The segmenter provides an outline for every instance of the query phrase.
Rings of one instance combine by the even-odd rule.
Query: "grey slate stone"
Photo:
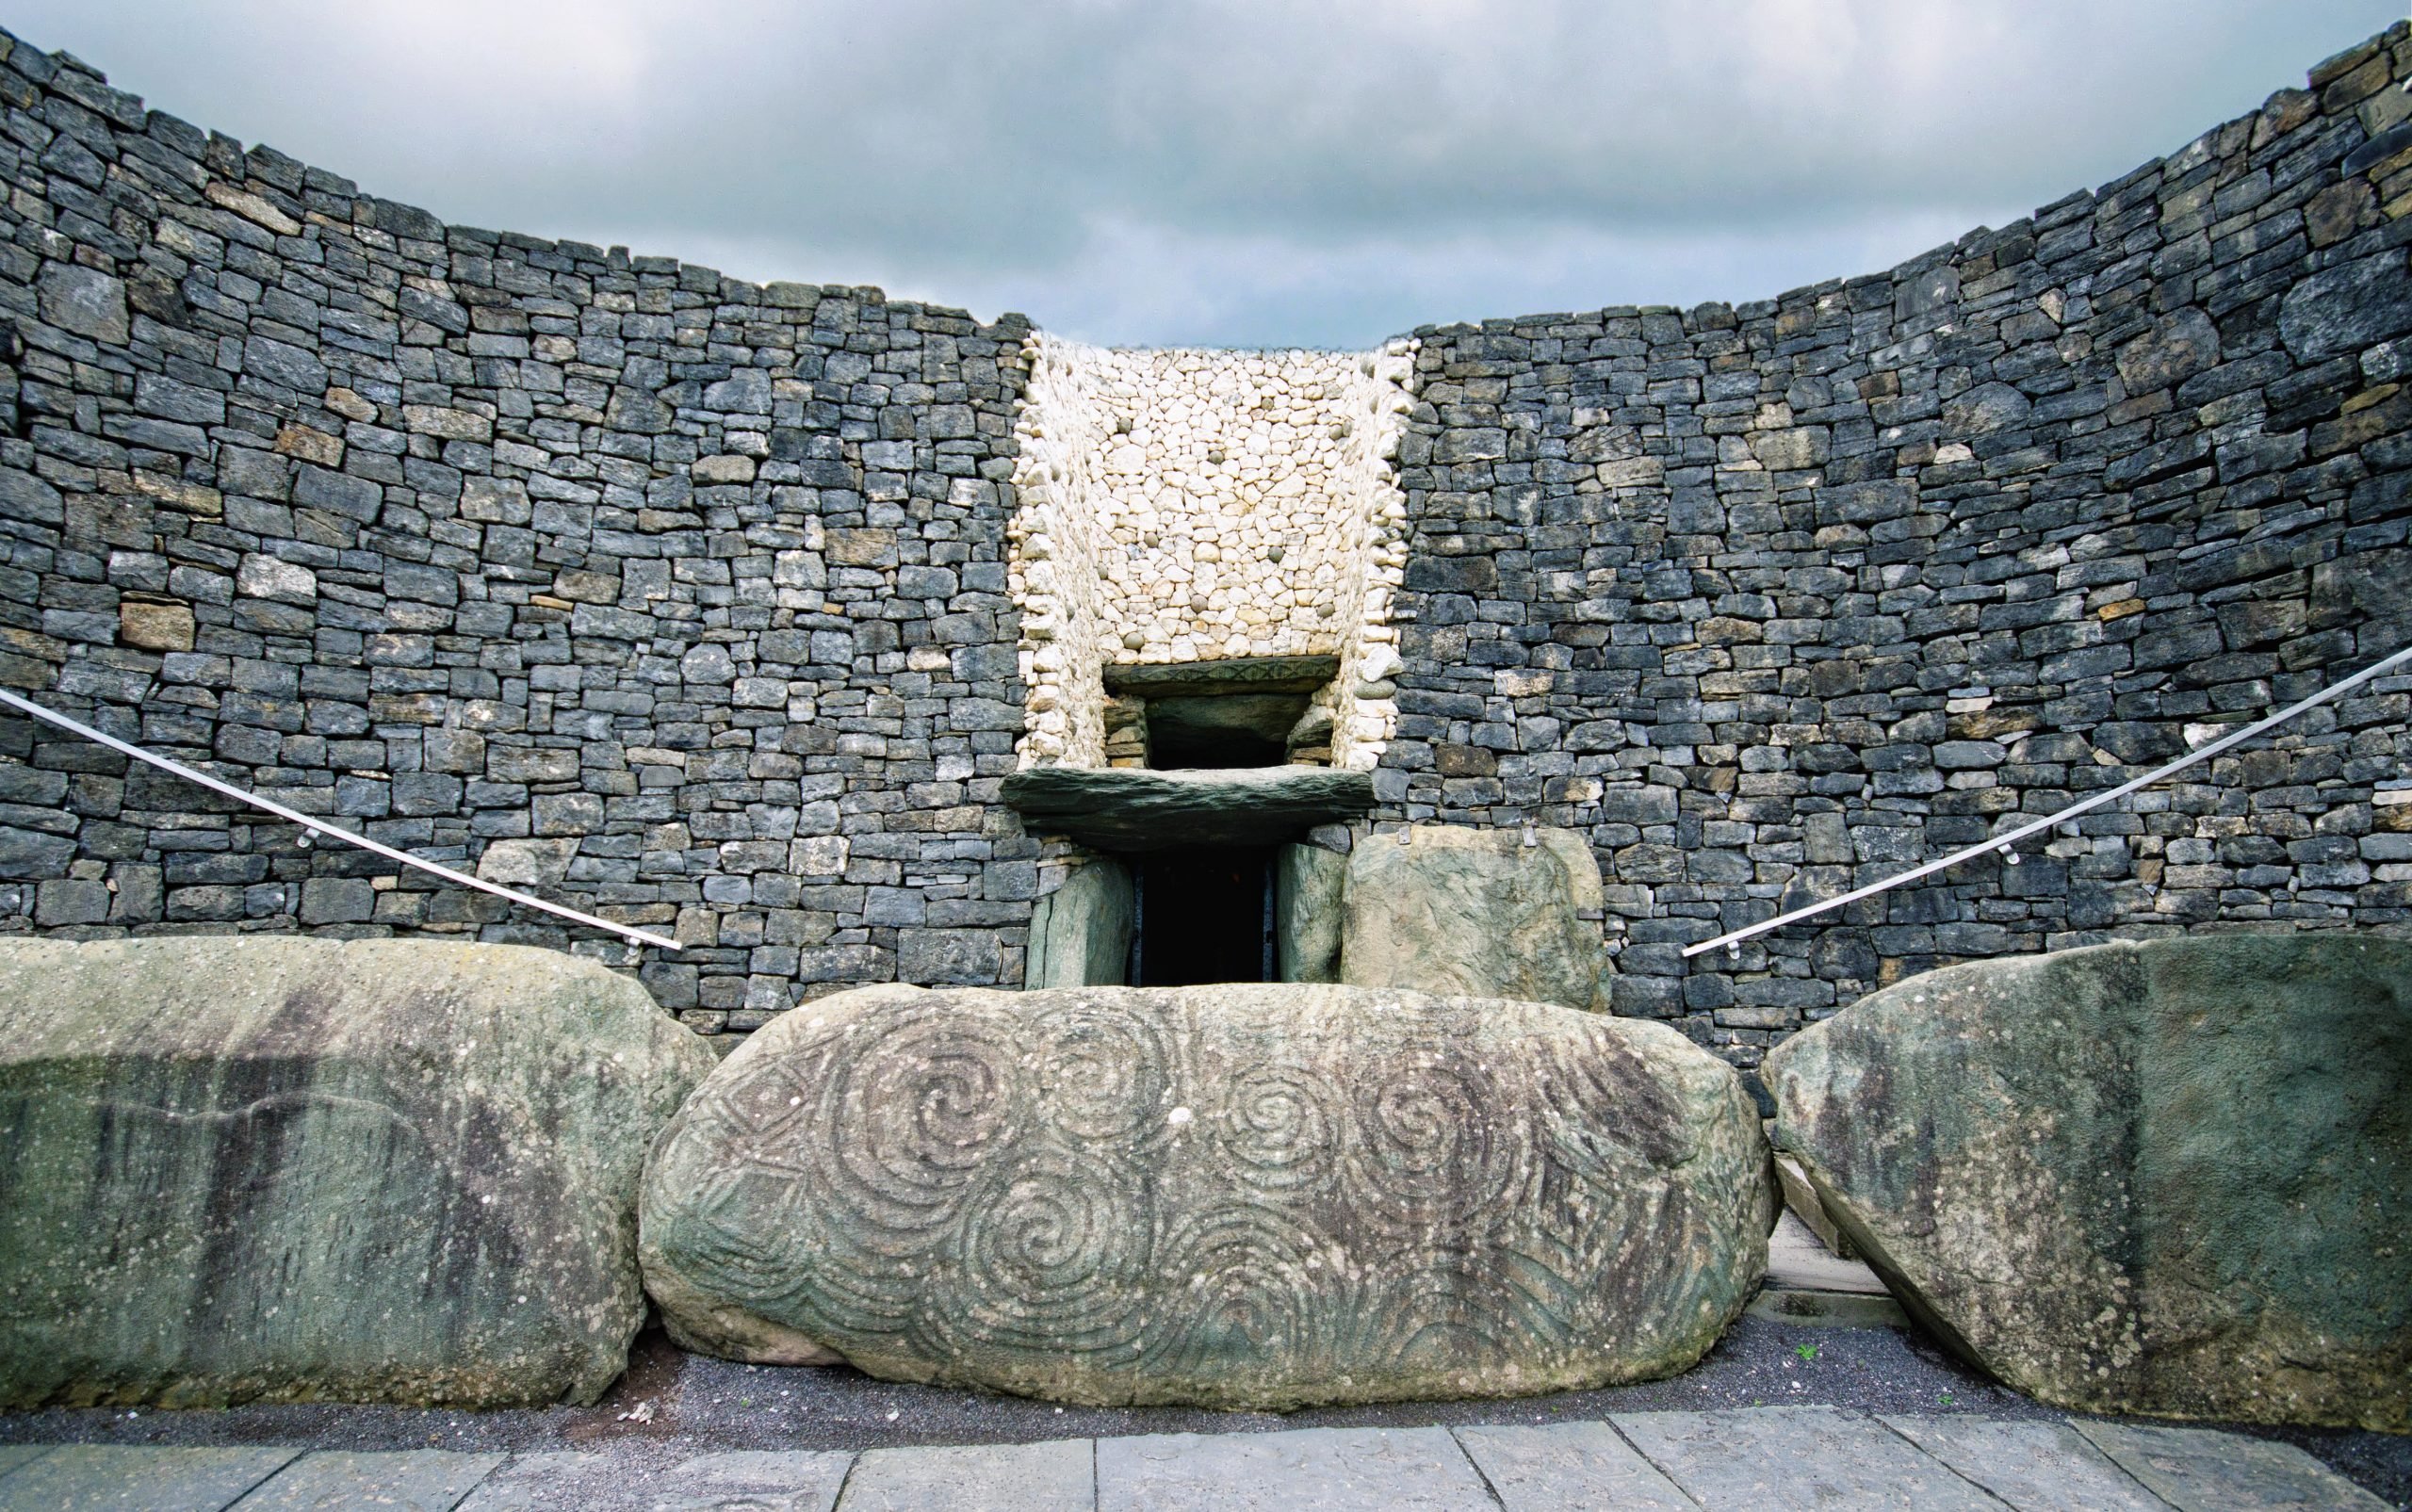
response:
[[[2316,272],[2294,286],[2285,297],[2279,310],[2279,330],[2288,349],[2299,361],[2312,362],[2368,347],[2412,330],[2412,273],[2407,273],[2405,252],[2399,247]]]
[[[1003,780],[1002,797],[1035,833],[1057,834],[1111,852],[1145,852],[1185,847],[1264,845],[1289,840],[1313,825],[1359,816],[1374,804],[1373,779],[1367,772],[1302,766],[1193,771],[1044,767],[1017,772]]]
[[[324,364],[315,355],[298,346],[267,336],[252,335],[244,344],[244,371],[314,399],[326,388],[328,374]]]
[[[1823,1407],[1771,1407],[1720,1412],[1655,1412],[1612,1415],[1610,1420],[1627,1439],[1680,1488],[1707,1507],[1749,1507],[1754,1512],[1824,1512],[1838,1505],[1858,1509],[1898,1508],[1902,1512],[2002,1512],[2003,1504],[1870,1419]]]
[[[1103,1439],[1097,1443],[1097,1508],[1101,1512],[1297,1512],[1311,1507],[1350,1512],[1459,1512],[1487,1504],[1490,1499],[1472,1465],[1445,1429],[1326,1429],[1250,1435],[1165,1435]]]
[[[0,880],[33,880],[61,876],[76,854],[76,842],[72,836],[41,833],[0,824]]]
[[[839,1512],[1090,1512],[1096,1505],[1095,1445],[1087,1439],[1036,1443],[871,1450],[859,1455],[847,1478]]]
[[[1553,1512],[1574,1507],[1613,1508],[1622,1512],[1697,1512],[1698,1505],[1604,1422],[1459,1427],[1454,1435],[1495,1494],[1504,1512]]]
[[[2388,1504],[2339,1476],[2299,1448],[2274,1441],[2212,1430],[2077,1420],[2073,1426],[2156,1495],[2180,1512],[2382,1512]]]
[[[221,1512],[295,1458],[300,1451],[276,1448],[166,1448],[99,1445],[60,1445],[0,1478],[0,1502],[11,1508],[55,1512]]]
[[[1340,658],[1332,654],[1219,658],[1182,662],[1144,664],[1110,663],[1101,669],[1102,685],[1111,693],[1132,693],[1150,697],[1186,694],[1191,696],[1234,693],[1309,693],[1330,682],[1338,673]]]
[[[95,269],[64,263],[46,263],[38,279],[40,313],[45,321],[100,343],[122,344],[130,338],[130,317],[124,281]]]

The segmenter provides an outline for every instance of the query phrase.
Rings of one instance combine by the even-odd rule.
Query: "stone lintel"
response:
[[[1192,696],[1226,692],[1311,692],[1330,682],[1338,674],[1340,658],[1335,655],[1298,655],[1225,658],[1174,663],[1104,665],[1100,674],[1107,692],[1159,696],[1172,694]]]
[[[1035,768],[1006,777],[1001,795],[1033,831],[1063,835],[1100,850],[1130,853],[1184,848],[1268,845],[1296,838],[1308,827],[1360,816],[1374,805],[1373,778],[1369,772],[1302,766],[1189,770]]]

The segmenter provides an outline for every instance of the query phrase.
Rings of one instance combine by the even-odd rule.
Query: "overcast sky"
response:
[[[902,0],[9,0],[0,21],[28,42],[73,51],[158,108],[330,170],[452,221],[672,254],[749,279],[880,285],[893,296],[1028,315],[1055,333],[1111,344],[1361,347],[1425,322],[1623,303],[1757,299],[1828,277],[1876,271],[1981,224],[1996,225],[2173,150],[2404,14],[2406,0],[1025,0],[999,5]]]

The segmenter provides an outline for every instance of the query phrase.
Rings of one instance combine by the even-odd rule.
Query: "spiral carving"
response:
[[[1326,1242],[1290,1209],[1241,1201],[1183,1215],[1165,1237],[1159,1269],[1165,1288],[1179,1302],[1162,1319],[1144,1363],[1149,1371],[1177,1377],[1296,1372],[1306,1362],[1330,1362],[1339,1358],[1333,1315],[1317,1303],[1343,1283]]]
[[[1143,1325],[1142,1294],[1152,1249],[1147,1181],[1129,1165],[1067,1146],[1049,1143],[1019,1151],[997,1170],[966,1212],[952,1256],[955,1275],[972,1281],[958,1296],[959,1309],[936,1320],[946,1336],[958,1346],[1017,1352],[1060,1350],[1110,1358],[1129,1351]]]
[[[1076,1002],[1046,1017],[1041,1026],[1040,1102],[1046,1116],[1063,1131],[1083,1140],[1118,1140],[1158,1131],[1171,1104],[1165,1098],[1174,1076],[1173,1052],[1158,1022],[1085,1002]]]
[[[1336,1166],[1333,1132],[1339,1120],[1331,1081],[1300,1065],[1268,1065],[1239,1070],[1224,1091],[1219,1126],[1222,1147],[1239,1179],[1256,1190],[1294,1194],[1320,1190],[1331,1181]]]
[[[1702,1349],[1756,1280],[1731,1192],[1701,1189],[1758,1179],[1757,1129],[1745,1102],[1703,1111],[1623,1046],[1631,1032],[1564,1009],[1331,987],[1223,987],[1184,990],[1076,989],[1023,994],[877,989],[828,999],[770,1027],[689,1101],[649,1167],[644,1219],[649,1265],[679,1274],[663,1296],[706,1296],[828,1344],[872,1373],[1100,1403],[1178,1402],[1256,1407],[1453,1392],[1525,1391],[1619,1378],[1618,1341],[1647,1338],[1659,1369],[1696,1333]],[[1703,1143],[1703,1125],[1731,1113],[1733,1127]]]
[[[1350,1195],[1366,1223],[1388,1232],[1457,1227],[1480,1218],[1501,1199],[1520,1162],[1519,1130],[1502,1125],[1503,1097],[1492,1077],[1468,1055],[1449,1048],[1418,1048],[1406,1051],[1377,1076],[1364,1079],[1354,1098],[1346,1162]]]
[[[980,1015],[899,1010],[874,1019],[833,1061],[822,1116],[813,1131],[835,1196],[855,1222],[873,1229],[923,1230],[946,1224],[988,1161],[1016,1143],[1031,1101],[1013,1023]]]

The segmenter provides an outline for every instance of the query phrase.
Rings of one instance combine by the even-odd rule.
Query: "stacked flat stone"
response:
[[[1901,870],[2123,782],[2412,642],[2412,30],[2401,24],[2167,158],[1882,273],[1744,304],[1544,315],[1420,332],[1418,406],[1401,462],[1413,521],[1398,730],[1377,776],[1386,815],[1481,826],[1533,821],[1585,829],[1605,868],[1619,1012],[1670,1018],[1747,1067],[1772,1043],[1874,988],[1948,962],[2265,919],[2317,926],[2412,924],[2412,678],[2394,677],[2030,844],[2020,867],[1987,860],[1691,963],[1682,946]]]
[[[1043,852],[994,800],[1016,766],[1107,762],[1102,665],[1171,654],[1184,621],[1107,618],[1157,558],[1158,579],[1254,583],[1316,583],[1196,546],[1224,508],[1157,498],[1158,544],[1116,538],[1109,474],[1145,420],[1182,459],[1280,413],[1340,501],[1318,514],[1268,473],[1247,518],[1346,543],[1365,577],[1332,594],[1342,657],[1330,761],[1377,771],[1378,821],[1576,828],[1602,860],[1619,1011],[1670,1018],[1740,1064],[1866,990],[1950,961],[2241,922],[2412,925],[2411,680],[2384,680],[2263,741],[2085,818],[2012,868],[1983,862],[1719,956],[1684,961],[1684,944],[1890,872],[2110,786],[2411,642],[2412,28],[2397,25],[2164,160],[1885,271],[1736,307],[1624,308],[1441,328],[1358,357],[1104,354],[862,290],[742,284],[668,260],[462,228],[149,110],[81,64],[0,38],[0,311],[26,350],[0,377],[0,682],[384,840],[691,940],[645,980],[696,1028],[742,1030],[843,984],[1019,982]],[[250,930],[417,933],[570,945],[556,925],[295,835],[65,735],[0,721],[0,928],[68,935]],[[1338,447],[1306,421],[1320,405],[1352,424]],[[1131,394],[1116,412],[1096,363],[1109,356]],[[1195,656],[1247,640],[1216,623]]]
[[[28,349],[0,392],[0,678],[128,738],[395,845],[681,937],[691,948],[644,968],[654,993],[699,1030],[744,1029],[834,984],[876,980],[1018,982],[1037,848],[986,808],[1022,723],[1003,545],[1024,323],[888,301],[875,290],[744,284],[673,260],[448,226],[320,171],[150,111],[81,66],[1,37],[0,308]],[[0,917],[69,935],[192,930],[415,931],[565,946],[554,923],[341,847],[301,848],[298,833],[61,733],[12,719],[0,732]]]

